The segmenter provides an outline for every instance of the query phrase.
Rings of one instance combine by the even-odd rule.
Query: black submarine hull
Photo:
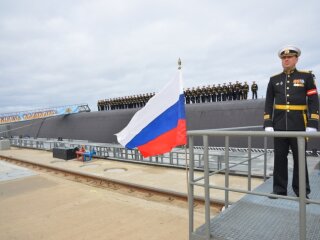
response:
[[[2,131],[4,128],[8,131],[3,131],[2,136],[8,137],[12,136],[16,136],[40,138],[59,138],[68,139],[87,140],[92,142],[109,143],[118,143],[115,134],[121,131],[129,122],[132,117],[139,109],[121,109],[117,110],[89,112],[84,112],[75,114],[65,115],[29,121],[13,123],[2,126]],[[186,105],[187,130],[222,129],[243,130],[262,131],[263,117],[265,99],[258,99],[254,100],[244,100],[209,103],[190,104]],[[246,148],[248,144],[247,138],[241,137],[230,138],[230,147]],[[224,146],[224,139],[221,137],[210,137],[209,142],[209,146]],[[314,139],[308,143],[308,149],[320,149],[320,140]],[[253,148],[263,148],[263,139],[259,138],[251,140]],[[200,137],[195,139],[195,145],[202,145],[202,140]],[[268,142],[268,148],[272,148],[272,138]]]

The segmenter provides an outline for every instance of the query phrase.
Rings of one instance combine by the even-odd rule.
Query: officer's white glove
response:
[[[265,130],[267,132],[274,132],[274,128],[272,127],[266,127]]]
[[[306,132],[317,132],[317,129],[315,128],[307,127],[306,130]]]

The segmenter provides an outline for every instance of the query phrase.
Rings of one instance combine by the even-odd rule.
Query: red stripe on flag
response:
[[[173,147],[186,144],[187,140],[186,133],[186,120],[184,119],[179,119],[177,127],[163,134],[151,141],[145,144],[138,147],[139,150],[143,156],[144,157],[148,157],[150,156],[162,154],[170,151]]]
[[[311,96],[312,95],[317,94],[317,90],[316,89],[312,89],[307,91],[307,96]]]

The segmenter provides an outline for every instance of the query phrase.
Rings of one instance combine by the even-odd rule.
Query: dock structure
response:
[[[192,216],[193,224],[199,228],[190,234],[190,214],[189,218],[189,236],[186,228],[181,227],[179,231],[187,231],[178,238],[169,228],[172,224],[168,224],[159,231],[170,232],[152,239],[163,239],[164,235],[170,240],[174,235],[176,239],[186,239],[188,234],[190,240],[236,240],[249,239],[267,240],[271,239],[288,240],[315,240],[320,238],[320,166],[318,157],[311,157],[313,164],[309,164],[310,180],[311,189],[310,200],[295,197],[292,189],[288,188],[288,196],[275,199],[268,198],[269,193],[272,192],[272,178],[265,181],[261,178],[257,180],[253,176],[255,167],[264,167],[264,178],[268,178],[267,161],[271,156],[264,151],[264,160],[262,165],[253,162],[258,159],[252,153],[251,137],[267,137],[287,135],[291,137],[298,136],[299,147],[304,146],[306,137],[320,138],[319,132],[313,134],[302,132],[277,133],[226,131],[195,131],[189,133],[189,151],[190,161],[188,186],[186,179],[186,171],[180,169],[138,164],[134,164],[127,162],[104,159],[95,159],[89,163],[73,160],[65,161],[52,158],[52,153],[47,151],[13,147],[13,149],[0,151],[0,157],[21,159],[25,161],[49,166],[50,168],[65,169],[103,178],[113,179],[119,182],[128,181],[136,185],[144,185],[150,188],[157,188],[185,194],[192,194],[192,198],[205,196],[205,210],[199,218],[199,212],[193,211]],[[12,204],[13,199],[20,203],[25,201],[24,193],[20,195],[20,191],[11,191],[16,183],[24,186],[24,181],[12,182],[6,183],[0,183],[2,188],[2,207],[6,206],[0,214],[4,214],[2,219],[9,218],[13,219],[17,213]],[[208,136],[215,136],[225,137],[225,154],[219,155],[223,164],[216,170],[210,169],[210,151],[208,147]],[[244,159],[239,162],[234,161],[230,152],[229,137],[240,136],[248,137],[248,150]],[[214,218],[210,204],[211,197],[218,198],[229,207]],[[248,169],[247,176],[236,176],[231,174],[232,165]],[[192,136],[203,137],[204,146],[200,149],[194,148]],[[0,226],[10,229],[9,236],[16,236],[14,232],[5,221]],[[32,231],[39,236],[48,233],[45,229]],[[202,171],[193,171],[197,163],[204,167]],[[42,214],[43,208],[37,216],[41,219],[47,217],[46,213]],[[299,159],[305,159],[304,151],[299,151]],[[189,211],[191,206],[194,211],[196,207],[195,202],[189,202]],[[81,228],[77,228],[70,232],[66,231],[72,235]],[[299,161],[299,170],[304,169],[300,164],[304,164],[304,161]],[[22,228],[24,224],[22,219],[17,226]],[[205,220],[206,224],[201,226],[200,219]],[[170,207],[174,202],[170,197],[169,202]],[[89,214],[90,219],[94,221],[95,217]],[[146,198],[151,199],[153,194],[149,194]],[[139,239],[150,239],[150,234],[144,238]],[[201,155],[201,159],[195,159],[197,155]],[[48,183],[48,187],[52,187],[53,183]],[[160,219],[154,219],[155,225]],[[123,234],[121,239],[134,239],[132,238],[124,238]],[[138,212],[145,211],[141,207]],[[43,181],[37,177],[36,181]],[[236,190],[240,186],[243,190]],[[9,231],[2,231],[3,235]],[[69,210],[69,205],[64,207]],[[108,217],[103,219],[108,222]],[[26,213],[29,209],[23,209]],[[90,229],[95,226],[91,224]],[[140,232],[144,231],[142,226]],[[300,176],[300,180],[305,178]],[[9,199],[14,194],[14,198]],[[155,207],[160,209],[160,205]],[[99,230],[101,234],[105,232]],[[185,218],[183,224],[186,224]],[[127,228],[123,228],[125,232]]]
[[[188,203],[177,198],[170,198],[159,195],[136,191],[133,187],[127,190],[114,184],[107,185],[99,181],[81,178],[80,174],[86,175],[121,183],[126,182],[134,186],[143,186],[147,189],[153,189],[175,193],[187,197],[186,169],[142,164],[98,158],[94,158],[88,162],[79,161],[75,159],[66,160],[53,158],[53,153],[47,150],[41,150],[11,147],[11,150],[0,150],[0,239],[42,239],[49,235],[51,239],[120,239],[124,240],[139,239],[172,239],[183,240],[188,238]],[[203,217],[203,209],[200,204],[196,206],[195,224],[201,225]],[[245,184],[245,176],[235,176],[229,182]],[[212,193],[217,201],[223,202],[223,192],[213,190]],[[230,196],[230,201],[235,202],[241,198],[241,194],[236,193]],[[6,162],[7,158],[23,160],[13,167],[11,162]],[[262,178],[255,178],[252,183],[254,187],[258,186],[262,183]],[[212,207],[212,214],[217,214],[220,208]],[[79,174],[73,178],[66,171]],[[224,178],[221,174],[219,181],[223,182]],[[59,173],[59,169],[65,169],[64,173]],[[196,176],[201,176],[201,172],[197,172]],[[201,195],[201,188],[196,195]],[[40,170],[41,166],[48,167]]]

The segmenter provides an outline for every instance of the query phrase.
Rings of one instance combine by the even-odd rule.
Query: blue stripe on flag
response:
[[[173,105],[161,114],[151,122],[144,128],[129,142],[126,145],[127,148],[132,149],[138,146],[143,145],[152,140],[156,138],[166,132],[176,127],[179,119],[185,119],[184,96],[184,94],[181,94],[178,101]]]

